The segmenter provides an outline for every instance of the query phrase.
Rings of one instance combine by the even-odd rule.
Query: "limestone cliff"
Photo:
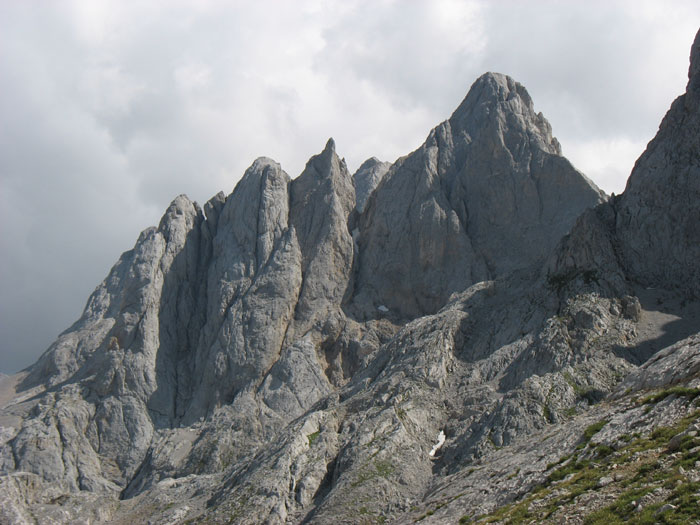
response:
[[[624,194],[609,200],[564,158],[545,118],[536,112],[525,88],[505,75],[488,73],[478,79],[454,114],[431,132],[422,147],[390,166],[371,158],[352,176],[331,139],[293,180],[272,159],[256,159],[230,195],[218,194],[202,207],[181,195],[169,206],[158,227],[146,229],[90,297],[82,316],[25,373],[0,379],[0,521],[11,523],[135,522],[296,523],[456,522],[490,514],[489,521],[520,511],[536,521],[559,520],[588,512],[579,494],[598,486],[615,495],[638,477],[605,478],[591,469],[612,454],[622,465],[631,438],[661,443],[652,428],[662,424],[686,433],[695,425],[700,315],[698,167],[700,45],[698,36],[693,47],[687,93],[674,102],[657,135],[635,166]],[[700,478],[695,435],[679,434],[683,455],[689,491]],[[646,510],[678,513],[684,492],[661,485]],[[658,457],[663,468],[677,469],[676,458]],[[506,506],[521,496],[524,507]]]
[[[400,316],[409,318],[435,312],[444,305],[451,293],[463,290],[473,283],[502,276],[507,272],[542,261],[583,210],[602,202],[604,194],[565,159],[546,119],[535,112],[532,100],[523,86],[504,74],[486,73],[475,82],[464,100],[450,118],[434,129],[420,148],[392,166],[361,217],[359,273],[356,289],[356,301],[366,315],[379,305],[385,305]]]

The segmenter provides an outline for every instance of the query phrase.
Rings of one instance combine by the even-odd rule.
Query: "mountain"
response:
[[[487,73],[475,81],[467,96],[450,118],[432,131],[421,148],[394,164],[375,192],[360,220],[359,276],[355,285],[356,301],[363,304],[365,315],[372,310],[368,305],[385,305],[400,318],[410,318],[435,312],[444,305],[451,294],[477,282],[495,278],[515,269],[541,262],[584,209],[602,202],[604,194],[565,159],[546,119],[534,111],[532,101],[524,87],[505,75]]]
[[[371,158],[352,176],[330,140],[293,180],[272,159],[257,158],[229,196],[219,193],[202,207],[182,195],[174,199],[157,227],[146,229],[90,297],[82,316],[25,372],[0,379],[0,517],[8,523],[138,522],[161,523],[443,523],[524,518],[557,522],[574,515],[630,511],[607,507],[633,489],[640,515],[663,511],[679,519],[698,501],[700,416],[694,404],[700,393],[698,233],[700,226],[699,183],[700,35],[693,45],[687,92],[674,102],[658,132],[636,164],[623,196],[608,198],[565,159],[546,119],[537,113],[525,88],[504,74],[488,73],[479,78],[451,117],[431,131],[421,148],[389,165]],[[652,478],[633,472],[632,454],[668,476]],[[614,474],[612,458],[625,468]]]

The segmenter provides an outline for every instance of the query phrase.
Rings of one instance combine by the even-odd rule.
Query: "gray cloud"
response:
[[[12,372],[33,362],[57,334],[78,317],[86,299],[122,251],[130,248],[142,228],[156,223],[170,200],[182,192],[201,202],[222,189],[229,193],[247,166],[259,155],[273,156],[294,177],[332,135],[352,170],[372,154],[389,161],[418,147],[432,127],[449,116],[476,77],[488,69],[508,73],[528,87],[537,108],[547,116],[571,161],[609,191],[620,191],[636,157],[654,133],[665,110],[685,86],[689,46],[700,22],[700,7],[694,2],[602,2],[598,3],[438,1],[257,2],[254,6],[227,2],[66,2],[42,5],[0,0],[0,222],[0,371]]]

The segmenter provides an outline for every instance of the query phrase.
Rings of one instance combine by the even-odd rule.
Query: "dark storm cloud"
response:
[[[0,0],[0,371],[12,372],[33,362],[57,334],[78,317],[87,297],[122,251],[130,248],[141,229],[156,223],[172,198],[183,192],[201,203],[221,189],[229,193],[247,166],[259,155],[274,157],[294,177],[332,135],[352,170],[372,154],[391,161],[419,146],[431,128],[449,116],[476,77],[488,69],[507,73],[525,84],[574,163],[607,190],[620,190],[633,162],[654,133],[662,114],[685,85],[688,49],[700,21],[700,7],[690,2],[661,3],[489,2],[432,1],[258,2],[62,2],[38,4]]]

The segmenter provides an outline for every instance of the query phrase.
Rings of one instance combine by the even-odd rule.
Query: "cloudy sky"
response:
[[[509,74],[526,86],[540,111],[549,119],[567,157],[608,192],[621,192],[634,161],[652,137],[672,100],[686,88],[689,48],[700,23],[700,2],[630,2],[441,1],[379,0],[234,2],[206,1],[0,1],[0,372],[11,373],[31,363],[61,331],[78,318],[87,298],[121,253],[131,247],[141,229],[156,223],[170,201],[181,192],[202,203],[221,189],[228,193],[256,156],[274,157],[293,178],[332,135],[352,171],[370,155],[392,161],[419,146],[431,128],[451,115],[478,75],[490,70]]]

